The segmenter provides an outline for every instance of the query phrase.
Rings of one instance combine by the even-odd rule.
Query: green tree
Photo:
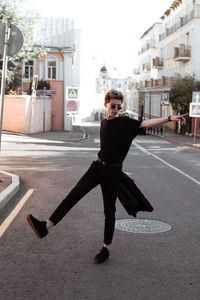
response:
[[[173,110],[174,110],[178,113],[185,113],[189,112],[189,107],[190,103],[192,100],[192,95],[193,91],[200,91],[200,81],[194,78],[196,77],[192,76],[189,76],[189,75],[185,77],[177,76],[174,81],[170,91],[170,101],[172,105]],[[191,121],[192,119],[188,116],[185,118],[187,119],[187,123],[184,127],[184,125],[181,126],[181,133],[183,134],[192,132],[191,131]]]
[[[20,93],[20,89],[22,80],[22,61],[26,59],[28,60],[35,57],[42,56],[46,54],[46,50],[41,48],[33,47],[33,38],[34,30],[38,25],[39,27],[40,17],[38,13],[24,7],[26,1],[22,0],[18,0],[14,5],[11,0],[3,0],[5,1],[0,3],[0,23],[4,22],[4,18],[7,18],[11,24],[15,25],[22,31],[24,38],[24,44],[21,50],[15,55],[11,57],[8,57],[8,67],[7,78],[6,93]],[[2,61],[0,56],[0,81],[1,77]]]

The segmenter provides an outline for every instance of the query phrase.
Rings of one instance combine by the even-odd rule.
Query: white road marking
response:
[[[122,171],[129,176],[133,175],[133,173]]]
[[[162,147],[160,146],[149,146],[149,150],[150,148],[153,149],[160,149]]]
[[[152,139],[137,139],[137,143],[144,143],[151,144],[149,143],[156,144],[154,143],[158,144],[156,143],[163,144],[170,144],[168,143],[170,142],[159,139],[154,140]]]
[[[96,138],[95,140],[94,138],[94,143],[100,143],[100,139]]]
[[[32,194],[34,190],[33,189],[29,189],[22,199],[20,201],[13,210],[10,214],[4,221],[1,225],[0,228],[0,239],[2,236],[10,225],[19,212],[27,201]]]
[[[184,172],[172,165],[168,163],[164,160],[160,158],[156,155],[150,152],[141,146],[139,145],[134,141],[133,144],[139,149],[146,154],[149,155],[153,156],[155,158],[165,164],[169,167],[175,170],[192,181],[199,185],[200,185],[200,181],[197,180]]]
[[[169,147],[166,148],[162,147],[162,148],[158,146],[148,146],[148,148],[146,149],[153,150],[159,150],[159,152],[154,152],[156,153],[160,153],[162,151],[167,151],[171,150],[175,152],[178,152],[183,150],[184,149],[188,149],[188,148],[187,146],[183,147],[184,146],[179,147],[179,146],[175,148],[170,147],[168,148]]]

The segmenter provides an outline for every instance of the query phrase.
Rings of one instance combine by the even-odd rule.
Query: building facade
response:
[[[123,93],[125,99],[123,105],[124,110],[127,109],[127,101],[131,99],[128,97],[130,85],[133,84],[133,80],[130,76],[125,78],[119,75],[120,74],[115,74],[115,71],[111,76],[105,66],[103,66],[100,70],[98,78],[96,78],[96,99],[94,113],[94,118],[95,120],[99,120],[105,117],[105,113],[104,100],[105,95],[108,90],[113,89]]]
[[[32,80],[34,75],[37,75],[39,81],[47,82],[50,86],[50,90],[54,91],[51,97],[52,103],[52,129],[67,129],[67,121],[68,116],[67,103],[68,100],[66,95],[67,87],[80,86],[80,30],[75,32],[73,20],[66,18],[43,18],[41,21],[40,31],[35,33],[34,42],[35,47],[41,47],[46,49],[47,55],[36,59],[26,60],[23,63],[23,91],[26,92],[30,91]],[[76,53],[76,46],[78,50]]]
[[[138,92],[137,101],[141,103],[140,107],[144,108],[144,118],[164,117],[172,113],[171,106],[162,104],[163,97],[167,98],[167,94],[172,86],[174,78],[177,76],[183,77],[189,75],[194,75],[196,79],[200,79],[200,0],[175,0],[172,4],[161,17],[161,21],[152,25],[140,38],[141,46],[138,56],[138,65],[134,72],[135,83],[132,87],[132,92],[133,94],[136,88]]]

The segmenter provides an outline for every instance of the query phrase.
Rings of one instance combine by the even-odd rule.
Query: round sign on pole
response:
[[[68,101],[67,104],[67,110],[70,111],[76,111],[77,109],[77,102],[72,100],[73,101]]]
[[[7,56],[12,56],[14,55],[22,48],[24,40],[23,35],[20,29],[14,25],[11,24],[10,27],[10,34],[8,42],[8,45]],[[4,43],[4,38],[6,25],[5,23],[1,23],[0,26],[0,55],[3,55]]]

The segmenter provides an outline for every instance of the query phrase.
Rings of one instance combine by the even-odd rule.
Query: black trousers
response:
[[[120,184],[122,175],[122,165],[118,164],[116,165],[112,164],[104,165],[98,161],[93,161],[93,162],[87,171],[82,177],[76,185],[66,197],[60,204],[53,213],[49,219],[51,221],[56,225],[68,212],[76,203],[90,191],[100,183],[102,191],[103,198],[105,219],[104,236],[104,243],[108,245],[112,243],[112,241],[115,225],[115,216],[116,208],[115,206]]]

